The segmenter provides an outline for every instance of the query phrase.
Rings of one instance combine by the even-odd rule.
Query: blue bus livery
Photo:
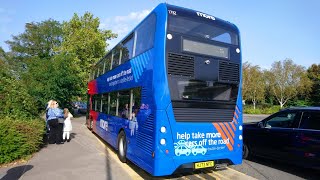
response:
[[[233,164],[240,164],[242,160],[242,109],[241,86],[241,59],[239,29],[233,24],[204,13],[166,4],[160,4],[132,31],[104,57],[95,65],[88,86],[88,92],[90,112],[87,116],[87,126],[94,132],[117,150],[119,159],[124,163],[128,159],[149,173],[155,176],[169,175],[181,168],[190,168],[194,169],[218,167],[222,165]]]

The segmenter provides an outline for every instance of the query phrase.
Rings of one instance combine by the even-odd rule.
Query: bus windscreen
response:
[[[176,32],[187,35],[195,36],[203,38],[220,42],[234,45],[238,45],[238,37],[237,33],[234,32],[229,30],[226,30],[220,27],[210,24],[199,22],[195,20],[187,18],[181,17],[175,17],[169,16],[169,23],[168,30],[171,31]]]
[[[207,101],[226,101],[235,103],[237,96],[238,85],[236,84],[225,84],[212,81],[207,81],[187,79],[181,79],[177,78],[179,79],[171,79],[170,81],[170,85],[172,93],[171,95],[172,100],[184,100]]]

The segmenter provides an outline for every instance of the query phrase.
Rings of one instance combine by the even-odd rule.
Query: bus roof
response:
[[[234,31],[238,33],[239,31],[236,25],[227,21],[221,19],[211,15],[204,13],[200,11],[190,9],[172,5],[168,4],[167,5],[168,11],[172,10],[176,11],[177,16],[182,16],[194,19],[200,21],[210,23],[214,20],[215,24],[219,24],[221,26]]]
[[[118,46],[120,42],[122,42],[137,29],[144,20],[151,14],[156,10],[154,9],[160,8],[164,6],[168,9],[166,10],[174,10],[180,13],[177,15],[181,16],[198,19],[196,20],[212,23],[213,17],[215,22],[215,23],[219,25],[228,29],[230,29],[238,33],[239,31],[236,25],[233,24],[229,22],[205,13],[198,11],[186,8],[168,4],[166,3],[161,3],[153,9],[144,19],[139,22],[139,24],[134,27],[130,32],[111,48],[106,55],[101,58],[94,66],[95,66],[101,62],[114,48]]]

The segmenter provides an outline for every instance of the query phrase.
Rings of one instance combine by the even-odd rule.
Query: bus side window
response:
[[[102,112],[106,114],[108,114],[108,94],[106,93],[102,95]]]
[[[101,108],[101,95],[99,94],[97,95],[96,96],[96,106],[95,111],[100,112]]]
[[[99,68],[98,70],[97,65],[94,70],[94,79],[98,77],[99,75]]]
[[[103,62],[99,62],[96,66],[96,76],[94,77],[98,77],[103,74]]]
[[[129,109],[130,99],[130,91],[126,90],[128,91],[120,91],[119,94],[119,101],[118,116],[126,119],[129,119],[129,115],[130,113]]]
[[[116,92],[112,92],[111,94],[110,92],[110,102],[109,106],[111,107],[109,107],[110,111],[109,114],[113,116],[116,116],[116,111],[117,107],[116,109],[117,103],[117,94]]]
[[[105,73],[109,71],[110,69],[111,63],[111,59],[112,53],[109,53],[106,58],[105,64],[104,67],[104,71]]]
[[[132,101],[133,99],[132,104],[132,111],[136,116],[139,113],[141,105],[141,89],[140,87],[138,88],[134,88],[132,91],[133,96]]]
[[[104,59],[103,61],[99,63],[99,72],[100,72],[99,76],[103,74],[104,74]]]
[[[118,66],[120,61],[121,61],[121,48],[122,47],[118,46],[113,50],[113,58],[112,65],[112,69]]]
[[[134,39],[133,33],[131,34],[124,40],[122,44],[123,44],[122,47],[122,54],[121,63],[127,62],[126,61],[131,59],[133,55],[133,51]]]
[[[154,37],[155,34],[156,18],[155,14],[151,14],[141,25],[138,29],[137,32],[137,39],[135,52],[135,56],[139,55],[140,54],[153,47]]]
[[[93,108],[91,109],[95,111],[96,101],[96,95],[93,95],[92,98],[92,103],[91,101],[92,105],[91,108]]]

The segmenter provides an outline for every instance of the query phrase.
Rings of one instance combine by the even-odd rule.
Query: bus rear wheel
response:
[[[124,132],[125,131],[121,131],[118,136],[118,158],[119,158],[121,162],[126,163],[126,155],[127,149],[126,136]]]

